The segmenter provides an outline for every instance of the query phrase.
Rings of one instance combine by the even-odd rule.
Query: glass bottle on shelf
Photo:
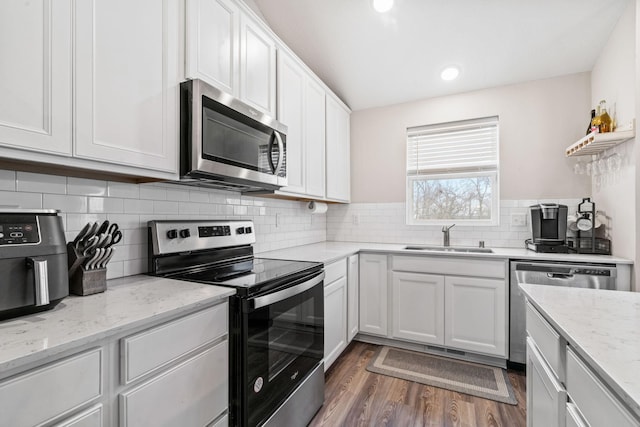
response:
[[[600,133],[612,132],[612,120],[607,111],[606,106],[606,101],[601,99],[600,104],[600,108],[601,112],[600,117]]]
[[[596,111],[597,110],[593,109],[591,111],[591,116],[588,127],[587,126],[586,135],[587,135],[592,132],[592,127],[593,119],[594,119],[596,115]]]
[[[601,119],[601,108],[598,104],[597,109],[597,110],[594,117],[591,122],[591,132],[593,132],[597,133],[600,131]]]

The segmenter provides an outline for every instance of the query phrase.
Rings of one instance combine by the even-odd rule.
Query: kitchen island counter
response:
[[[521,287],[527,298],[557,332],[566,339],[567,343],[614,393],[636,416],[640,416],[640,293],[522,284]]]

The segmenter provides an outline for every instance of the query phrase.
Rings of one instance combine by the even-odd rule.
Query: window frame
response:
[[[437,124],[431,125],[434,127],[466,122],[470,122],[484,119],[488,122],[493,119],[496,124],[496,161],[495,168],[478,167],[476,171],[469,167],[451,168],[445,171],[436,169],[419,174],[409,174],[408,165],[405,164],[406,181],[405,186],[405,208],[406,216],[405,220],[407,225],[450,225],[454,223],[461,226],[496,226],[500,224],[500,164],[499,141],[499,116],[482,118]],[[465,219],[461,218],[441,219],[414,219],[413,182],[421,180],[430,180],[478,177],[487,176],[491,178],[491,219]],[[409,139],[409,132],[411,128],[407,128],[407,136],[405,148],[405,159],[408,159]]]

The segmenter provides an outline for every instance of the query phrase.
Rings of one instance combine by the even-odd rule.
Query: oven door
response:
[[[244,390],[235,390],[243,396],[236,403],[236,415],[242,419],[239,425],[255,426],[265,421],[286,399],[291,393],[323,359],[324,337],[324,313],[323,286],[324,272],[317,272],[313,275],[296,280],[288,287],[263,295],[244,300],[242,320],[245,339],[240,345],[243,354],[242,361],[241,378],[236,378]]]

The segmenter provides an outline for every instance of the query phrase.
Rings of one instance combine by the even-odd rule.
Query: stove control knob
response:
[[[172,229],[167,231],[167,238],[169,239],[173,239],[177,238],[178,234],[177,230],[176,229]]]
[[[180,230],[179,234],[181,238],[187,238],[191,236],[190,231],[189,229],[184,229]]]
[[[236,229],[236,234],[243,234],[245,233],[245,229],[244,227],[240,227]]]
[[[246,234],[251,234],[252,232],[252,228],[250,227],[245,227],[244,231],[245,231]]]

